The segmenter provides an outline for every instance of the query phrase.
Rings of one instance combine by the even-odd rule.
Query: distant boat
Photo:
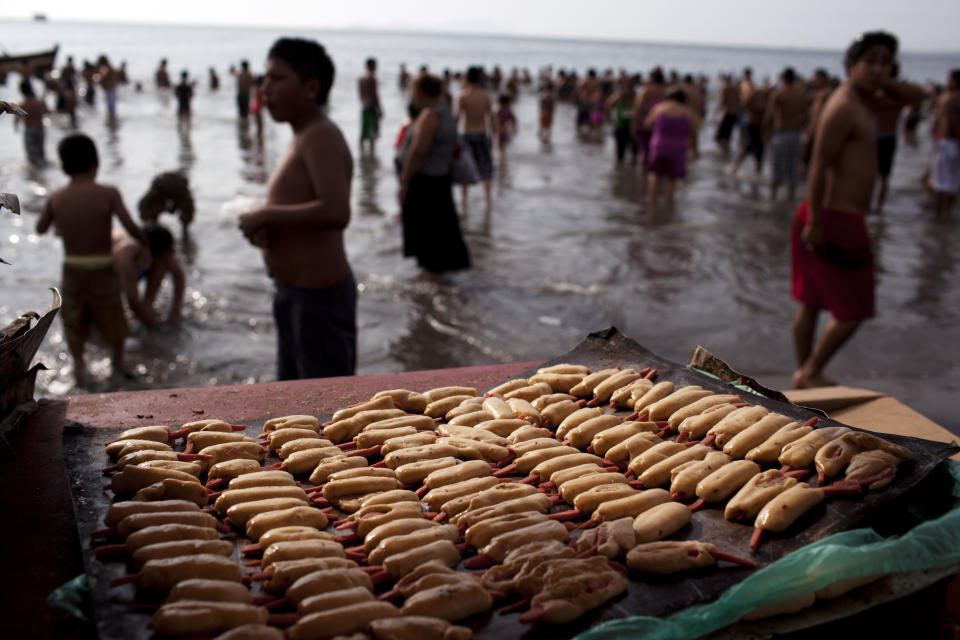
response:
[[[0,53],[0,79],[4,78],[6,74],[14,71],[29,76],[41,75],[52,70],[59,45],[55,45],[52,49],[37,52],[12,55],[14,54]]]
[[[46,14],[42,13],[35,13],[33,17],[33,20],[37,22],[46,22],[47,18]]]

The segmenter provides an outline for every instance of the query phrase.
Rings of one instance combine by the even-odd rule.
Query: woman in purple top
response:
[[[686,97],[682,90],[676,90],[668,94],[665,99],[654,107],[645,120],[645,127],[651,131],[648,170],[653,174],[647,193],[648,199],[652,201],[656,196],[658,184],[662,178],[666,182],[665,190],[668,198],[672,199],[676,180],[686,176],[686,161],[690,135],[694,120],[694,115],[690,108],[685,105]]]

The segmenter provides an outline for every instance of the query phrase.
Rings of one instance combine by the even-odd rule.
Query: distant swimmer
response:
[[[215,68],[211,66],[208,70],[208,86],[211,91],[215,91],[219,90],[220,84],[220,80]]]
[[[29,79],[24,79],[19,86],[23,97],[20,107],[28,114],[23,117],[24,131],[24,145],[28,162],[35,167],[42,167],[46,165],[45,150],[45,134],[44,117],[47,112],[46,104],[36,95]]]
[[[155,73],[155,84],[158,89],[167,89],[171,88],[171,82],[167,68],[167,62],[166,57],[160,60],[158,68]]]
[[[660,67],[654,67],[648,76],[647,80],[637,94],[631,116],[631,126],[636,144],[638,159],[641,169],[641,173],[645,176],[649,168],[649,152],[650,140],[652,132],[646,125],[647,117],[656,105],[662,101],[666,94],[665,81],[663,71]]]
[[[411,76],[407,69],[405,64],[401,63],[398,74],[398,87],[401,92],[406,92],[409,88],[411,80]]]
[[[194,93],[194,87],[197,82],[189,80],[187,70],[182,70],[180,76],[180,81],[175,87],[174,92],[177,102],[178,129],[190,129],[192,113],[191,106]]]
[[[504,157],[507,146],[514,136],[517,129],[517,119],[511,107],[512,101],[509,94],[501,94],[498,98],[498,108],[494,116],[495,132],[497,140],[497,146],[501,159]]]
[[[334,78],[334,64],[323,47],[314,41],[281,37],[270,49],[263,86],[264,105],[275,121],[289,123],[294,136],[267,185],[267,204],[240,215],[239,226],[248,241],[262,249],[267,271],[276,284],[273,306],[278,345],[277,376],[280,380],[354,375],[356,365],[356,320],[357,288],[345,251],[343,234],[350,221],[350,190],[353,172],[353,158],[340,130],[326,115],[326,106]]]
[[[766,112],[766,130],[772,131],[771,143],[772,151],[771,200],[776,200],[777,192],[780,185],[786,183],[788,201],[794,201],[796,183],[800,180],[800,165],[802,158],[802,130],[808,111],[808,98],[801,84],[796,78],[795,71],[790,67],[786,67],[780,75],[780,85],[771,93]]]
[[[687,106],[690,110],[694,118],[693,123],[693,127],[690,136],[690,147],[694,158],[699,157],[699,133],[703,120],[705,99],[701,90],[691,74],[684,75],[680,84],[680,89],[684,92]]]
[[[115,120],[117,113],[117,87],[119,83],[119,77],[117,72],[111,65],[105,55],[101,55],[98,60],[97,69],[100,84],[104,91],[108,117],[111,120]]]
[[[542,142],[549,142],[551,135],[554,115],[557,98],[555,84],[547,77],[542,83],[538,93],[539,118],[538,119],[538,136]]]
[[[723,115],[715,135],[715,140],[722,153],[727,157],[730,152],[730,143],[733,131],[737,124],[741,110],[740,93],[739,88],[730,75],[725,73],[722,78],[722,85],[720,93],[719,111]]]
[[[817,125],[822,108],[833,89],[830,78],[825,69],[818,68],[813,73],[808,86],[809,107],[804,134],[805,141],[804,156],[804,164],[809,167],[811,159],[814,139]]]
[[[635,94],[631,80],[624,75],[617,80],[617,89],[608,97],[605,105],[611,123],[616,152],[615,151],[616,163],[619,165],[623,163],[627,150],[630,150],[633,164],[636,164],[637,149],[635,141],[631,131],[631,120]]]
[[[576,117],[576,126],[579,133],[584,129],[590,127],[591,121],[592,101],[596,98],[602,99],[602,95],[599,91],[600,87],[595,68],[590,68],[584,78],[580,80],[577,86],[577,93],[576,102],[577,106]],[[602,105],[600,109],[602,113]]]
[[[371,153],[374,151],[375,143],[379,135],[380,120],[383,114],[378,92],[376,73],[377,65],[376,59],[371,57],[365,61],[365,70],[358,80],[358,90],[361,106],[360,149],[363,153],[365,141],[369,143],[369,149]]]
[[[249,117],[250,103],[250,92],[254,82],[254,78],[249,69],[249,64],[247,60],[241,61],[240,70],[233,72],[236,83],[236,103],[239,119],[245,120]]]
[[[887,197],[889,176],[891,176],[897,143],[897,130],[901,114],[907,106],[918,108],[923,100],[924,92],[921,87],[903,85],[910,90],[906,93],[894,94],[881,89],[870,97],[870,108],[876,114],[878,131],[877,140],[877,160],[879,183],[874,211],[881,213]],[[892,67],[892,77],[896,78],[899,74],[898,65]]]
[[[937,214],[942,220],[947,217],[956,197],[960,192],[960,69],[952,69],[948,77],[946,89],[938,100],[934,125],[935,131],[939,137],[936,141],[931,176],[931,185],[937,194]]]
[[[457,99],[455,116],[461,127],[463,142],[466,150],[472,156],[483,184],[485,204],[488,211],[492,208],[492,196],[491,183],[493,172],[491,149],[491,134],[494,128],[492,102],[489,94],[484,87],[484,73],[482,67],[472,66],[467,70],[465,85]],[[467,185],[462,185],[462,210],[467,211]]]
[[[742,101],[744,109],[744,127],[741,138],[741,149],[730,169],[730,174],[735,176],[744,159],[748,156],[754,157],[757,176],[761,175],[765,148],[764,124],[766,119],[766,111],[769,92],[767,88],[755,85],[751,82]],[[741,90],[745,85],[741,83]],[[744,95],[742,90],[740,96]]]

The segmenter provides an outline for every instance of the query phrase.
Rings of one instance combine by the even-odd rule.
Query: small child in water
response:
[[[114,372],[130,376],[123,368],[124,340],[128,333],[119,280],[115,271],[111,249],[112,220],[115,215],[130,235],[144,246],[149,244],[142,230],[134,223],[117,188],[98,184],[95,180],[99,164],[96,147],[92,139],[82,134],[74,134],[63,139],[57,147],[64,171],[70,178],[69,183],[53,192],[47,200],[36,226],[37,233],[44,234],[52,223],[63,241],[65,255],[62,272],[62,305],[60,311],[67,343],[75,364],[75,377],[78,387],[86,384],[84,349],[92,327],[96,327],[111,348]]]
[[[498,144],[498,150],[503,153],[507,144],[513,136],[517,125],[517,120],[511,108],[511,97],[507,94],[503,94],[498,97],[498,103],[499,107],[496,113],[495,120]]]

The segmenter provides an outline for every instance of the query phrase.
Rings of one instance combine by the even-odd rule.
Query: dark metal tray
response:
[[[151,638],[144,614],[130,612],[128,605],[135,597],[132,585],[110,589],[108,582],[129,570],[123,563],[94,560],[89,533],[99,529],[111,501],[110,494],[101,489],[108,479],[99,472],[105,464],[103,445],[116,437],[120,429],[76,427],[65,430],[63,448],[75,506],[76,516],[99,633],[102,638]],[[477,638],[534,637],[569,638],[600,622],[631,615],[660,615],[711,600],[750,574],[750,568],[714,569],[655,579],[632,576],[628,592],[607,605],[561,627],[544,625],[528,626],[517,621],[521,613],[489,613],[467,621]],[[757,554],[751,556],[763,566],[796,549],[837,532],[868,524],[918,484],[938,463],[960,450],[957,446],[902,436],[877,434],[912,451],[914,458],[900,466],[895,481],[885,489],[853,498],[832,498],[805,515],[787,534],[768,537]],[[730,385],[699,371],[659,358],[614,328],[590,335],[572,350],[545,363],[575,362],[597,369],[613,366],[657,367],[660,378],[681,384],[695,384],[720,392],[730,392]],[[750,558],[749,541],[753,526],[725,521],[719,508],[696,511],[690,526],[676,534],[675,539],[702,539],[714,543],[722,551]],[[821,419],[818,427],[841,425],[819,413],[759,395],[748,399],[803,422],[817,414]],[[257,433],[265,418],[237,421],[250,427],[249,434]],[[238,544],[246,543],[246,539],[238,538]],[[518,376],[532,375],[532,370]]]

